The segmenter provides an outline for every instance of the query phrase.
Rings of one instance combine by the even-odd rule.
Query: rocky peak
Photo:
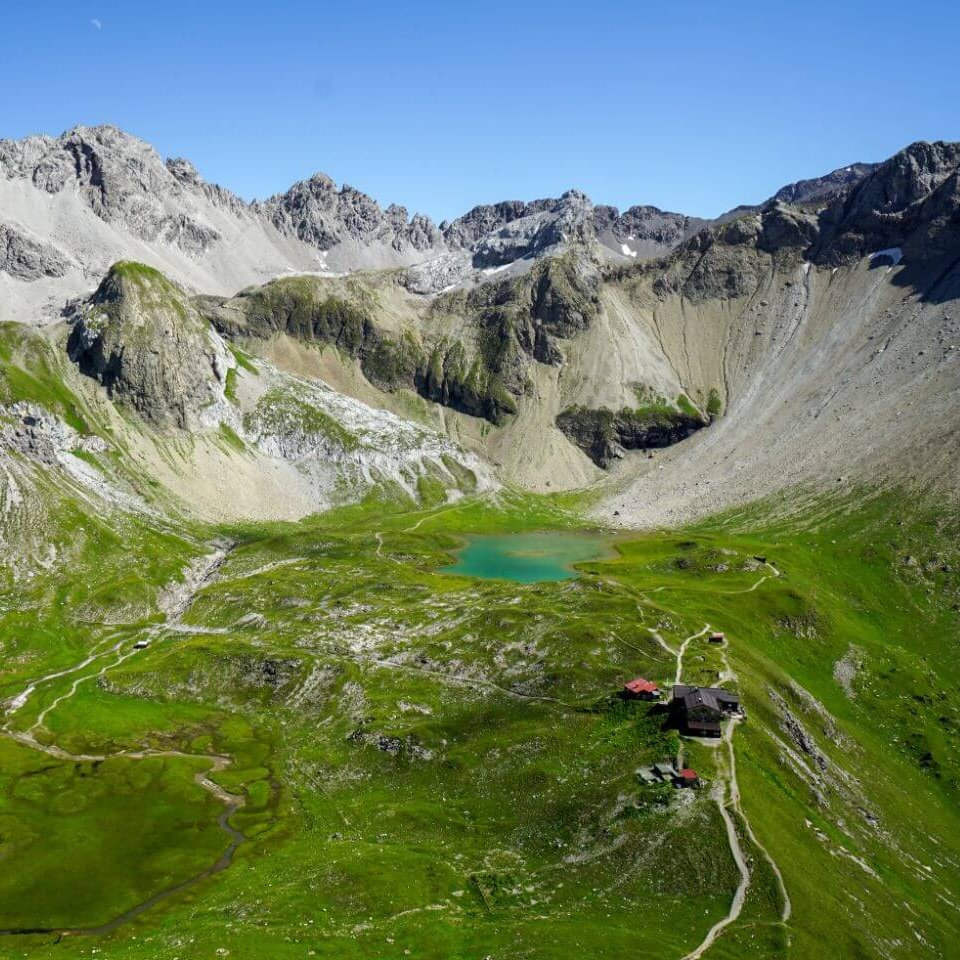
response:
[[[709,221],[663,210],[653,206],[645,205],[631,207],[621,215],[615,206],[598,206],[594,208],[594,225],[598,236],[605,244],[624,256],[641,259],[666,253],[707,225]]]
[[[29,137],[25,141],[0,141],[0,170],[9,178],[29,178],[38,188],[50,193],[60,192],[70,183],[75,183],[95,213],[106,221],[122,217],[137,194],[164,194],[170,191],[172,180],[156,151],[146,143],[110,125],[92,127],[76,126],[55,139],[47,137]]]
[[[797,205],[806,204],[822,205],[847,194],[868,175],[878,168],[880,164],[854,163],[818,177],[798,181],[781,187],[776,193],[761,204],[740,205],[722,214],[710,223],[723,224],[748,214],[755,213],[772,204],[777,203]]]
[[[400,252],[410,249],[421,251],[428,250],[442,242],[441,234],[429,218],[417,214],[409,221],[407,210],[395,204],[384,210],[369,196],[347,185],[338,188],[332,179],[324,174],[318,173],[295,184],[287,191],[256,205],[281,233],[294,236],[313,247],[326,251],[345,241],[355,241],[363,243],[381,242]]]
[[[850,197],[848,206],[851,211],[868,209],[884,214],[902,212],[912,205],[925,200],[932,194],[950,177],[955,176],[960,162],[960,143],[936,142],[915,142],[875,168],[871,175],[862,181]]]
[[[709,257],[697,265],[692,275],[705,276],[724,259],[723,278],[724,289],[741,289],[729,281],[736,271],[751,273],[743,257],[726,264],[732,254],[720,254],[720,248],[740,247],[747,251],[755,250],[777,256],[802,257],[824,266],[838,266],[886,251],[898,251],[896,259],[907,263],[955,254],[960,245],[960,143],[922,142],[911,145],[881,165],[853,165],[814,181],[805,181],[777,194],[801,198],[793,203],[774,198],[758,208],[741,208],[738,216],[727,215],[677,248],[677,264],[711,251]],[[828,195],[831,182],[837,190],[825,205],[818,207],[811,198]]]
[[[83,373],[98,380],[114,398],[131,406],[143,419],[159,427],[188,428],[215,417],[217,402],[222,401],[226,372],[233,362],[226,348],[183,291],[154,269],[135,262],[115,263],[92,296],[79,306],[69,341],[70,356]]]
[[[107,223],[121,225],[146,242],[162,241],[194,254],[202,253],[220,237],[217,230],[195,218],[184,200],[184,166],[174,166],[181,177],[175,176],[149,144],[110,125],[93,127],[77,126],[55,139],[44,136],[30,137],[20,141],[0,141],[0,174],[9,179],[29,179],[38,189],[51,194],[59,193],[69,186],[75,189],[95,215]]]
[[[558,252],[562,245],[590,240],[594,237],[592,202],[581,191],[569,190],[558,199],[537,200],[531,203],[508,202],[488,207],[476,207],[464,217],[448,225],[444,234],[453,246],[463,246],[472,256],[473,265],[478,268],[495,268],[526,258]]]
[[[201,187],[204,183],[196,167],[188,160],[184,158],[168,158],[165,165],[167,169],[177,181],[186,186],[195,187]]]
[[[876,169],[880,165],[868,163],[855,163],[835,170],[823,176],[799,181],[780,188],[771,199],[775,202],[794,204],[820,202],[828,200],[847,191]]]
[[[836,264],[891,248],[901,248],[908,263],[914,256],[927,258],[944,255],[960,246],[960,143],[936,142],[919,142],[911,145],[879,166],[848,193],[833,199],[820,217],[822,239],[813,256],[817,262]]]
[[[491,205],[479,205],[473,208],[464,215],[451,222],[441,224],[441,229],[448,244],[455,248],[470,249],[482,238],[525,216],[549,210],[558,202],[554,199],[545,199],[530,202],[518,201],[505,201]]]

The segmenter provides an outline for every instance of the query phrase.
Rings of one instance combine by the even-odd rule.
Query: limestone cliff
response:
[[[113,397],[135,410],[143,419],[159,427],[188,428],[211,416],[214,405],[223,398],[225,378],[232,361],[222,342],[184,293],[156,270],[135,262],[115,263],[92,296],[79,306],[68,344],[71,357],[83,373],[97,379]]]

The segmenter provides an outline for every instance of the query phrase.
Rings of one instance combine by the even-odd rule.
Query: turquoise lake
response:
[[[441,569],[441,572],[491,579],[505,579],[523,583],[562,580],[578,576],[572,565],[584,561],[603,559],[613,556],[612,538],[600,535],[541,532],[503,535],[470,535],[465,538],[467,542],[456,554],[456,562]]]

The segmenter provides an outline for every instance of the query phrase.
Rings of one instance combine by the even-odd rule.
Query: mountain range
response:
[[[415,421],[484,462],[493,477],[536,491],[564,489],[605,481],[604,515],[632,524],[687,517],[805,481],[854,483],[878,475],[932,483],[947,477],[955,448],[952,395],[957,385],[957,320],[950,306],[956,281],[958,146],[946,143],[916,143],[882,164],[857,164],[785,187],[761,206],[739,208],[711,222],[641,205],[620,213],[572,190],[561,198],[480,206],[442,225],[375,200],[318,174],[267,200],[248,203],[205,181],[187,160],[162,160],[150,146],[112,127],[77,128],[60,136],[0,142],[0,293],[6,315],[69,352],[76,366],[157,426],[218,422],[208,403],[233,368],[242,387],[252,378],[235,366],[229,345],[269,358],[281,373],[315,380],[355,401]],[[217,457],[207,467],[228,492],[219,509],[243,502],[248,476]],[[278,498],[284,514],[310,512],[318,503],[308,494]],[[254,475],[277,476],[275,458],[254,442]],[[235,428],[251,413],[241,389]]]
[[[916,142],[881,163],[854,163],[708,221],[639,204],[621,213],[572,189],[558,198],[485,204],[440,225],[317,174],[268,199],[247,202],[113,126],[0,142],[0,864],[0,947],[38,958],[281,957],[579,960],[596,957],[931,960],[952,956],[960,933],[960,586],[956,480],[960,441],[960,143]]]

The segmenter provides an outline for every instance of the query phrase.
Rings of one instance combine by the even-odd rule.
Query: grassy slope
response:
[[[647,628],[674,644],[710,623],[730,636],[729,656],[749,711],[735,738],[744,812],[784,874],[795,912],[787,931],[778,923],[781,902],[774,875],[738,824],[755,875],[740,919],[707,956],[763,957],[801,957],[946,956],[958,932],[957,673],[951,654],[957,639],[951,529],[903,512],[903,503],[807,504],[807,521],[780,519],[778,504],[681,533],[622,540],[618,560],[584,565],[581,580],[526,586],[436,574],[461,533],[581,527],[575,499],[504,497],[401,514],[374,500],[298,525],[229,530],[241,543],[184,616],[185,629],[162,631],[151,647],[87,682],[45,719],[38,736],[77,752],[143,746],[230,754],[235,762],[217,780],[248,800],[232,822],[250,837],[228,870],[156,908],[106,941],[34,936],[0,944],[17,953],[72,957],[100,945],[113,957],[208,956],[222,946],[234,957],[403,957],[620,957],[636,949],[636,930],[646,930],[645,956],[682,957],[726,911],[738,879],[716,807],[706,791],[682,806],[669,788],[638,788],[634,767],[672,755],[678,744],[647,705],[626,705],[611,695],[625,676],[643,674],[669,683],[674,665]],[[62,816],[77,771],[32,752],[13,762],[51,768],[41,776],[0,780],[0,817],[18,817],[18,785],[29,781],[31,828],[49,850],[71,850],[71,868],[110,878],[73,903],[65,879],[31,852],[29,836],[0,840],[0,856],[24,877],[20,895],[0,896],[0,924],[47,923],[71,907],[71,922],[95,922],[164,876],[185,878],[214,859],[227,841],[214,822],[221,807],[191,782],[198,761],[169,758],[149,798],[120,786],[146,774],[117,772],[152,761],[112,761],[90,771],[90,820]],[[116,544],[89,537],[65,579],[48,578],[20,614],[8,594],[0,638],[30,654],[0,678],[7,696],[44,671],[71,663],[106,636],[90,612],[128,595],[134,567],[147,600],[199,548],[196,531],[182,539],[142,533],[118,565]],[[782,696],[824,756],[824,772],[785,733],[769,689]],[[721,667],[721,650],[693,641],[683,677],[711,682]],[[66,678],[41,687],[13,722],[23,730],[70,684]],[[852,645],[861,667],[848,697],[832,673]],[[693,744],[687,758],[709,779],[722,755]],[[745,593],[763,574],[748,558],[767,553],[784,575]],[[794,772],[787,751],[819,774],[814,789]],[[823,716],[789,686],[791,678],[823,705]],[[143,834],[170,862],[139,855]],[[126,651],[142,626],[135,622],[117,635]]]

